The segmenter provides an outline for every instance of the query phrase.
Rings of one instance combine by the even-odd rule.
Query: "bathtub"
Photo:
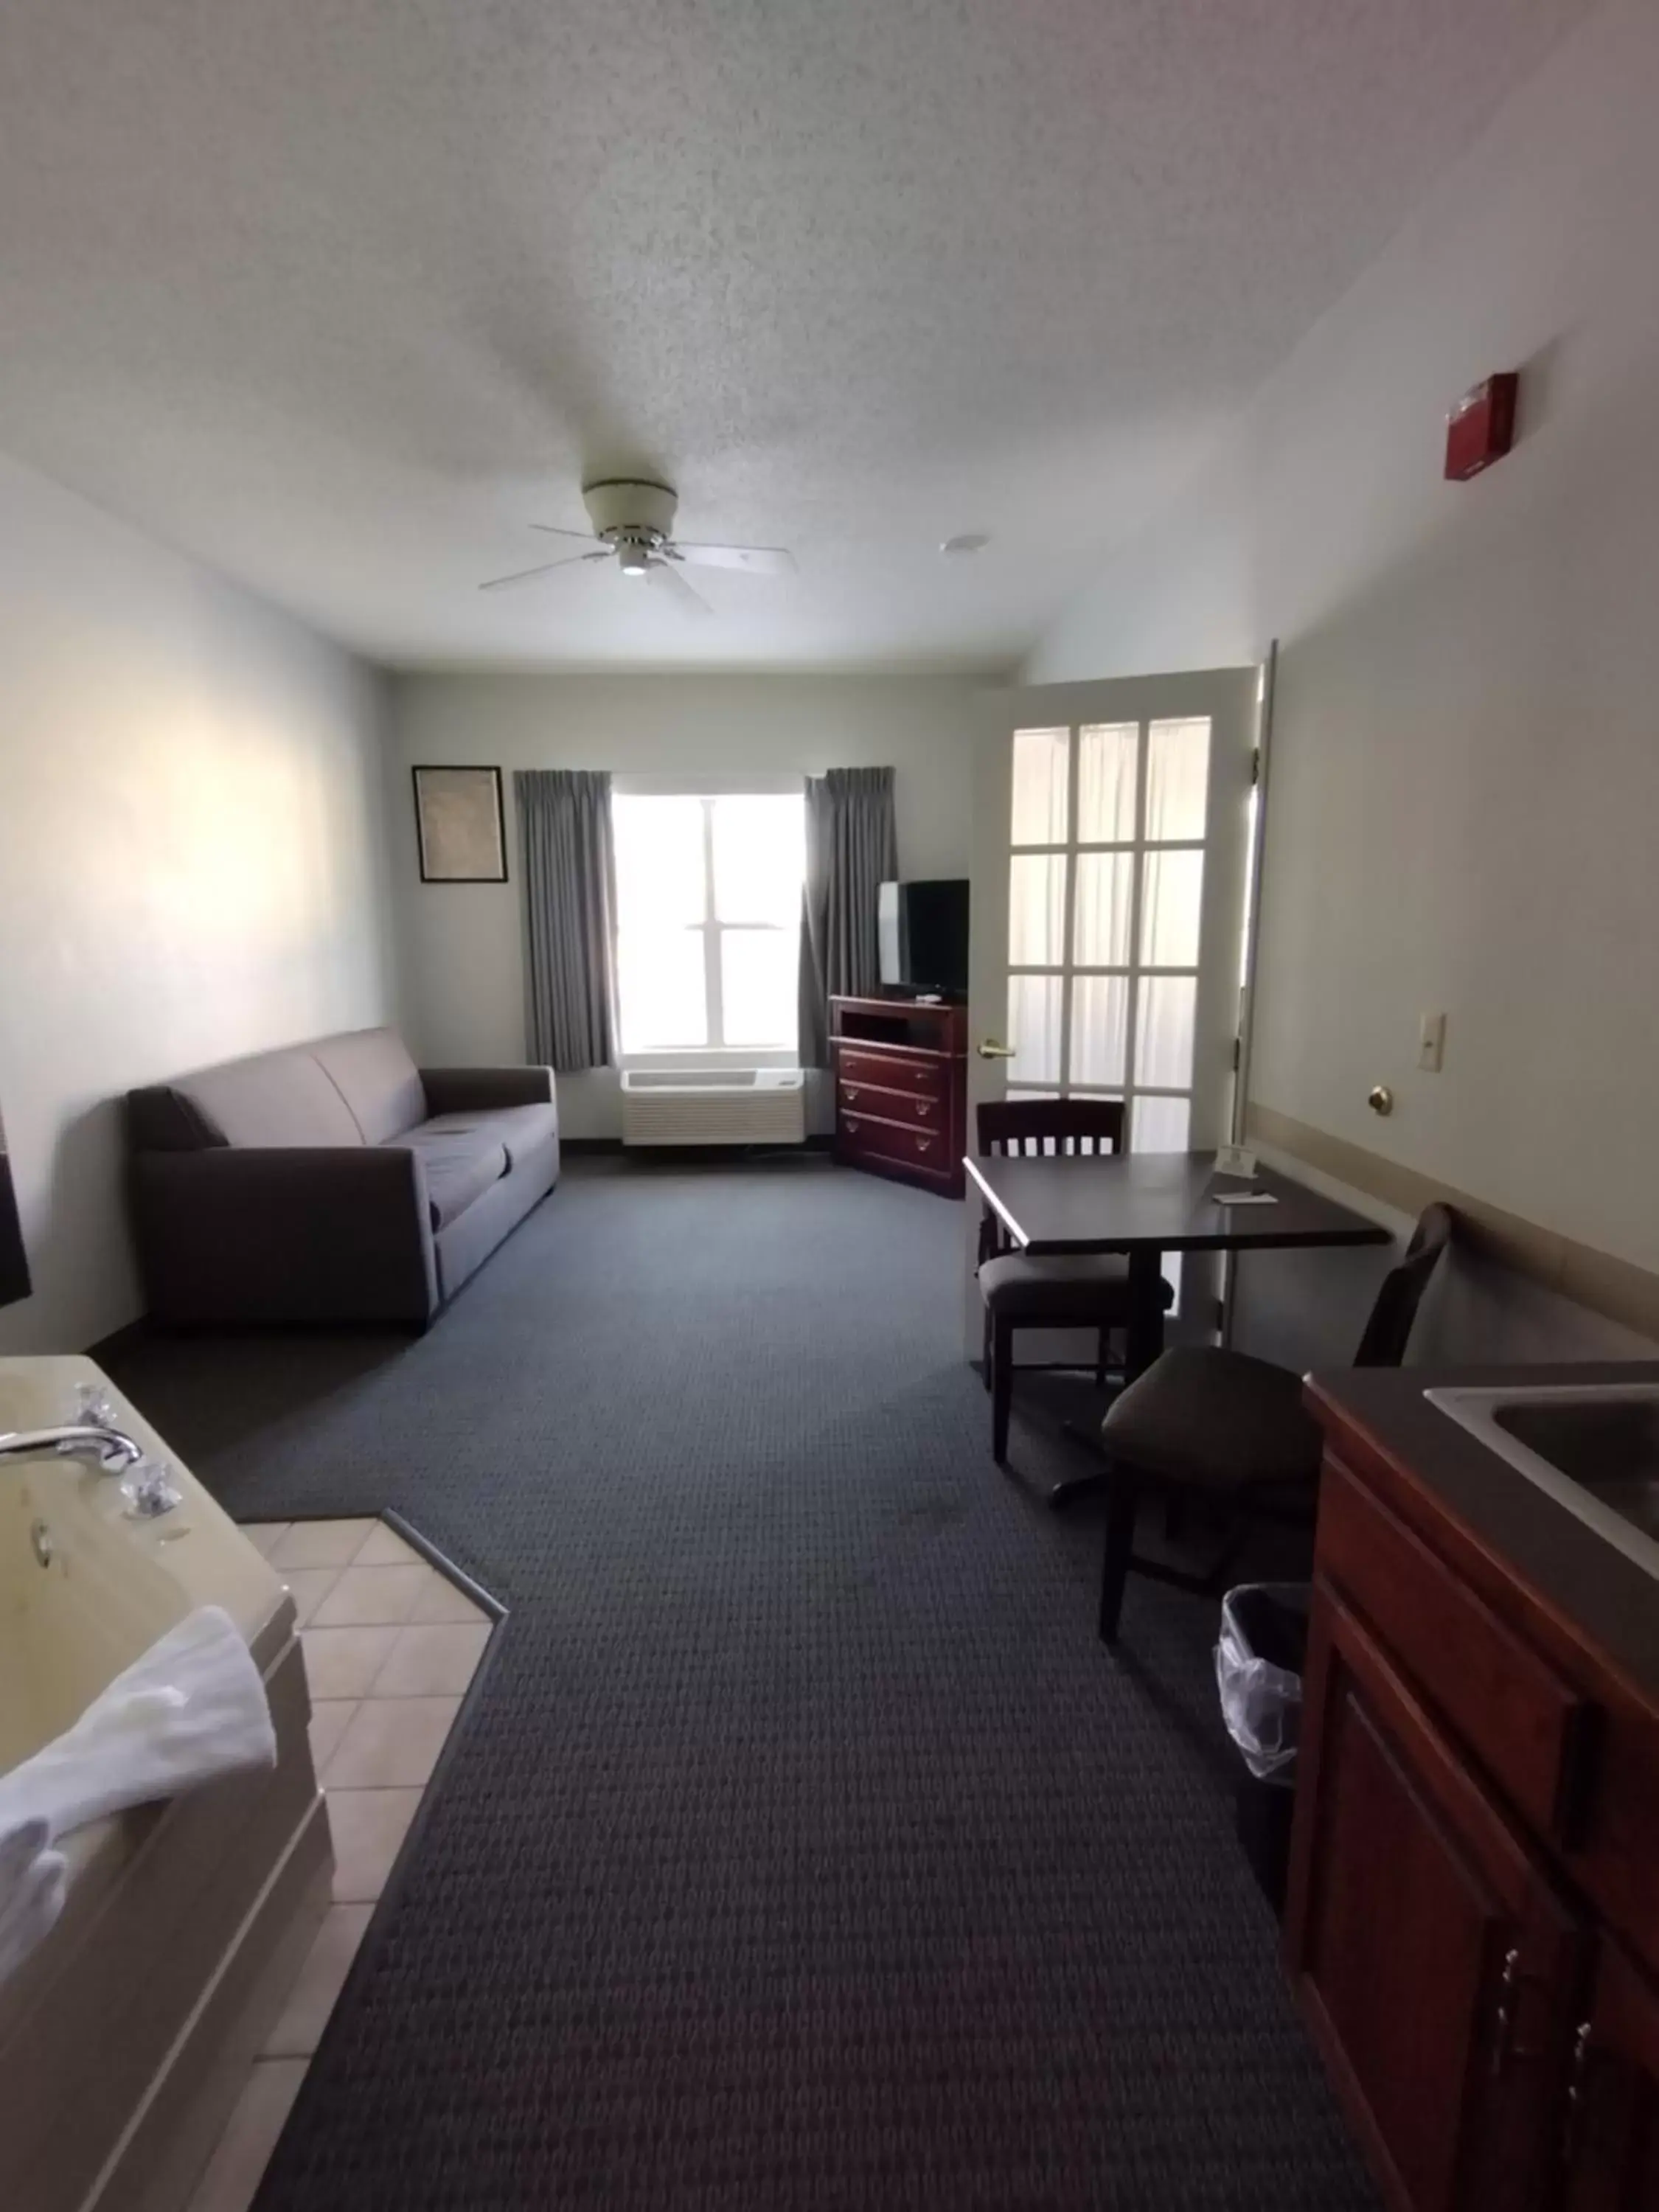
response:
[[[86,1358],[0,1360],[0,1432],[72,1419],[77,1384],[95,1381],[106,1391],[117,1425],[172,1466],[184,1502],[154,1522],[130,1518],[117,1481],[65,1460],[0,1464],[0,1773],[60,1734],[121,1669],[198,1603],[220,1604],[240,1628],[265,1681],[278,1743],[274,1771],[227,1778],[85,1827],[64,1839],[70,1890],[59,1923],[0,1990],[0,2206],[41,2212],[179,2212],[326,1909],[332,1861],[307,1734],[309,1707],[292,1602],[270,1569],[159,1437]]]

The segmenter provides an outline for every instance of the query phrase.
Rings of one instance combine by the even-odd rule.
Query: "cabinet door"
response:
[[[1599,1959],[1593,2001],[1577,2041],[1568,2143],[1568,2212],[1651,2212],[1659,2203],[1659,1993],[1611,1944],[1604,1944]]]
[[[1297,1802],[1285,1955],[1308,2020],[1391,2205],[1414,2212],[1528,2212],[1547,2201],[1559,2179],[1565,2078],[1584,1958],[1582,1933],[1546,1873],[1354,1614],[1322,1583],[1316,1589],[1303,1731],[1304,1769]]]

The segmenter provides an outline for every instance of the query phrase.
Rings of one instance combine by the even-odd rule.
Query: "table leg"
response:
[[[1136,1248],[1128,1255],[1130,1312],[1126,1331],[1125,1387],[1154,1363],[1163,1349],[1164,1332],[1162,1251]],[[1055,1482],[1048,1492],[1048,1504],[1056,1510],[1099,1492],[1108,1480],[1103,1470],[1093,1470]],[[1090,1448],[1095,1448],[1095,1439],[1066,1423],[1064,1431]]]
[[[1164,1346],[1164,1322],[1162,1254],[1158,1249],[1136,1247],[1130,1252],[1128,1269],[1130,1313],[1127,1333],[1126,1383],[1132,1382],[1158,1358]]]

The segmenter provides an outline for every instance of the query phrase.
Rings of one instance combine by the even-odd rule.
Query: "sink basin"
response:
[[[1659,1576],[1659,1383],[1428,1389],[1426,1400],[1650,1571]]]

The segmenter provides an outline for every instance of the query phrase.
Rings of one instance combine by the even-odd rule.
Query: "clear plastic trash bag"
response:
[[[1223,1600],[1220,1637],[1214,1651],[1216,1673],[1224,1724],[1255,1778],[1289,1783],[1297,1752],[1302,1701],[1302,1662],[1305,1650],[1309,1585],[1294,1583],[1245,1585],[1231,1590]]]

